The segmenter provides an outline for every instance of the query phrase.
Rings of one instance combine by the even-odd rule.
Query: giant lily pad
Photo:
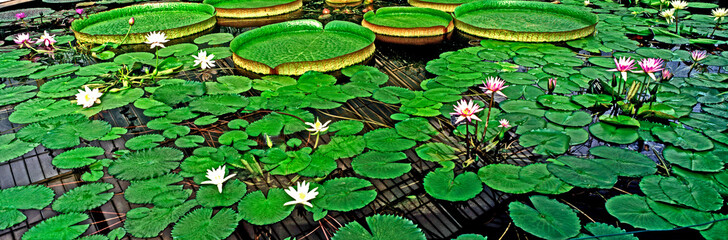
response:
[[[302,0],[232,0],[234,1],[226,0],[205,0],[203,3],[214,6],[217,12],[217,16],[227,18],[256,18],[274,16],[294,11],[302,7]]]
[[[322,72],[333,71],[362,62],[373,54],[374,48],[373,42],[375,38],[374,34],[369,30],[353,23],[338,21],[332,21],[324,27],[320,22],[310,19],[304,19],[269,25],[243,33],[237,37],[231,42],[230,47],[234,54],[233,59],[237,65],[247,70],[261,74],[300,75],[310,70]]]
[[[366,13],[362,22],[362,26],[366,27],[376,33],[379,40],[387,42],[410,44],[420,45],[440,42],[445,39],[445,36],[454,30],[454,24],[452,16],[444,12],[428,8],[406,7],[384,7]]]
[[[461,5],[455,11],[456,27],[466,33],[477,36],[501,40],[529,42],[545,42],[566,41],[585,37],[593,33],[598,19],[596,15],[580,9],[559,4],[552,4],[544,2],[520,1],[481,1]]]
[[[215,9],[210,5],[195,3],[169,2],[171,3],[156,3],[135,5],[90,15],[85,18],[74,20],[71,28],[79,41],[101,44],[108,42],[121,42],[129,29],[128,20],[133,17],[135,22],[125,43],[130,44],[142,43],[146,41],[146,34],[155,31],[163,31],[168,39],[174,39],[200,32],[214,26],[216,22],[215,16]]]

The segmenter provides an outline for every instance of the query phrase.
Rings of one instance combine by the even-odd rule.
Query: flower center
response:
[[[299,198],[301,199],[305,199],[306,197],[306,193],[299,193]]]

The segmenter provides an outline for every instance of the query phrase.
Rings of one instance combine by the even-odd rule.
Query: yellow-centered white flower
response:
[[[207,55],[206,51],[200,51],[196,56],[192,55],[194,59],[195,57],[194,66],[200,65],[203,70],[209,68],[215,67],[215,63],[213,59],[214,58],[214,54]]]
[[[150,32],[146,37],[146,44],[150,44],[150,48],[154,48],[154,47],[158,46],[162,48],[166,48],[165,47],[163,43],[169,42],[168,41],[164,32]]]
[[[678,10],[682,10],[687,8],[688,4],[686,1],[678,0],[674,0],[670,2],[673,8]]]
[[[82,105],[84,109],[92,106],[96,103],[101,103],[100,99],[99,99],[103,94],[104,93],[100,93],[98,88],[91,90],[86,85],[84,90],[79,89],[77,94],[75,96],[77,101],[77,105]]]
[[[214,169],[208,169],[207,172],[206,177],[211,180],[202,182],[201,184],[210,184],[217,185],[219,191],[221,194],[223,190],[223,186],[224,182],[236,176],[236,174],[232,174],[227,176],[225,176],[226,168],[225,164],[219,168],[218,169],[212,168]]]
[[[711,13],[714,18],[715,17],[714,21],[722,21],[724,17],[728,16],[728,9],[724,8],[719,8],[711,10]]]
[[[310,207],[313,207],[311,203],[307,202],[313,199],[318,195],[317,188],[315,188],[309,191],[310,184],[305,181],[297,182],[297,187],[295,188],[292,186],[284,191],[295,200],[284,203],[284,206],[291,205],[299,204],[303,204]]]
[[[313,132],[314,135],[322,133],[328,130],[328,125],[331,121],[332,120],[326,121],[328,122],[322,124],[319,120],[318,118],[317,118],[315,123],[306,122],[305,124],[311,126],[312,128],[307,129],[308,131]]]
[[[674,13],[675,15],[675,9],[667,9],[669,10],[665,10],[661,12],[660,11],[660,16],[664,18],[666,19],[667,24],[673,23],[672,22],[675,18]]]
[[[586,0],[583,2],[584,6],[587,6],[591,4],[589,0]]]

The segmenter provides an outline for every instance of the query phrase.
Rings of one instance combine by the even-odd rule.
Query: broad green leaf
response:
[[[530,207],[520,202],[516,201],[509,204],[509,208],[510,216],[516,226],[538,237],[549,239],[565,239],[573,237],[579,233],[580,225],[579,219],[574,211],[570,207],[555,200],[542,196],[531,196],[530,199],[534,207]]]

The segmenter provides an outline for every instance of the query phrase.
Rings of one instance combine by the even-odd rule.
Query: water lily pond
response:
[[[543,1],[489,0],[220,0],[149,2],[142,0],[37,0],[0,2],[0,194],[0,240],[68,239],[101,240],[139,239],[346,240],[627,239],[728,239],[728,29],[728,2],[721,0],[565,0]]]

